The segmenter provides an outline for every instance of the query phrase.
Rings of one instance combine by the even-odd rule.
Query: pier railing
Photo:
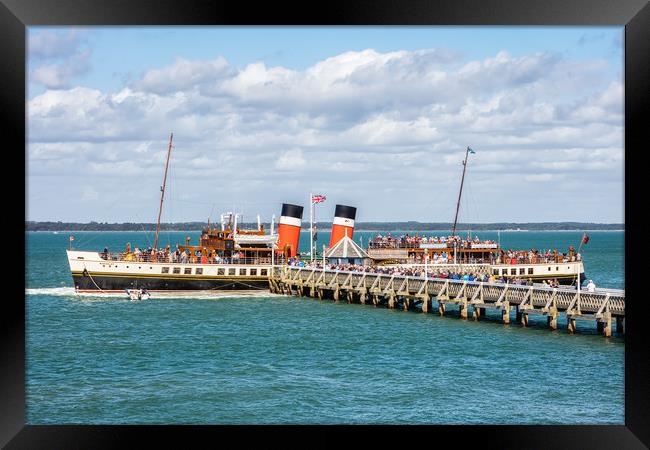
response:
[[[345,297],[351,302],[357,299],[361,304],[371,300],[375,305],[384,304],[392,308],[401,304],[404,309],[412,309],[417,305],[426,313],[431,307],[431,300],[435,298],[438,303],[439,313],[444,314],[446,303],[459,305],[461,318],[467,318],[469,308],[473,308],[473,316],[476,321],[488,309],[502,310],[504,323],[509,323],[510,308],[515,307],[518,322],[528,325],[528,314],[539,314],[547,316],[550,328],[556,329],[559,312],[566,314],[568,331],[575,332],[575,319],[594,320],[598,325],[598,330],[610,336],[612,318],[616,318],[617,330],[622,332],[625,313],[625,291],[610,289],[590,292],[570,287],[553,288],[536,285],[530,286],[501,283],[493,283],[359,272],[341,271],[304,267],[274,266],[271,272],[270,287],[273,292],[293,293],[321,298],[330,297],[336,300]]]

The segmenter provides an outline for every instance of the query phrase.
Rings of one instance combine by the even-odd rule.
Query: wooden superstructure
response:
[[[262,224],[258,224],[257,229],[242,229],[237,224],[238,215],[229,212],[222,215],[221,228],[215,228],[208,224],[202,231],[198,245],[191,245],[188,237],[185,244],[177,246],[181,252],[185,251],[189,254],[190,262],[201,262],[200,259],[211,261],[217,258],[221,260],[229,260],[236,259],[250,262],[256,264],[270,264],[273,250],[272,246],[278,236],[266,232]]]

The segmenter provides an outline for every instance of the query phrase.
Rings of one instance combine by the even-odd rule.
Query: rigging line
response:
[[[467,187],[467,191],[468,195],[466,209],[467,207],[467,223],[476,223],[477,219],[476,209],[476,205],[472,183],[468,179]],[[470,231],[469,228],[468,226],[468,231]]]
[[[165,215],[168,219],[168,225],[173,222],[173,210],[175,190],[175,165],[170,162],[170,166],[169,168],[170,172],[169,193],[168,207]],[[169,248],[171,249],[171,231],[169,226],[166,232],[166,234]]]
[[[145,230],[141,220],[140,219],[138,214],[136,212],[136,217],[138,220],[146,238],[148,243],[148,247],[152,247],[151,242],[148,235],[147,231]]]
[[[89,247],[89,244],[97,240],[103,234],[99,233],[101,234],[96,234],[92,237],[88,239],[84,239],[84,236],[79,240],[75,246],[76,248]],[[111,212],[114,208],[116,204],[122,200],[119,196],[106,208],[102,208],[106,218],[107,213]],[[108,223],[108,220],[103,220],[107,223]],[[78,231],[83,231],[82,229]]]
[[[94,233],[94,236],[88,239],[83,239],[84,236],[82,234],[82,239],[78,241],[76,245],[74,245],[74,248],[81,249],[84,247],[89,247],[89,244],[95,241],[101,236],[101,232],[94,231],[90,231],[90,233]],[[74,235],[74,231],[73,230],[70,234]],[[84,230],[84,234],[86,233]],[[81,231],[83,230],[78,230]]]

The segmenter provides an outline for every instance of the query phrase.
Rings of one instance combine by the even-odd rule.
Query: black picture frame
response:
[[[6,282],[13,293],[5,295],[2,316],[0,443],[7,448],[111,448],[135,445],[136,442],[186,443],[195,439],[206,439],[209,445],[224,443],[229,436],[241,447],[260,437],[287,444],[288,434],[308,432],[320,435],[306,444],[329,445],[346,441],[350,432],[364,431],[365,439],[385,439],[391,437],[404,444],[419,436],[434,444],[448,438],[451,445],[474,443],[484,448],[645,448],[650,445],[650,412],[648,407],[648,327],[644,323],[643,300],[641,295],[641,261],[633,261],[638,254],[644,251],[642,231],[648,228],[638,218],[645,206],[640,158],[647,151],[643,131],[646,126],[650,91],[650,70],[648,70],[650,7],[645,0],[445,0],[445,1],[418,1],[365,0],[356,2],[339,0],[303,5],[278,4],[270,2],[251,5],[247,3],[186,0],[145,0],[84,1],[84,0],[2,0],[0,4],[0,110],[6,154],[19,154],[15,162],[3,166],[17,179],[4,188],[10,204],[7,214],[24,216],[27,199],[26,184],[21,184],[19,170],[21,160],[26,171],[26,155],[20,155],[18,148],[26,148],[25,81],[26,26],[69,25],[625,25],[625,234],[626,291],[632,295],[625,318],[625,426],[421,426],[404,429],[400,426],[209,427],[209,426],[25,426],[25,288],[13,288],[12,279],[26,276],[17,259],[20,260],[20,251],[13,252]],[[11,227],[11,237],[4,242],[11,245],[25,241],[25,230],[18,225]],[[26,188],[23,197],[15,193],[16,185]],[[572,355],[557,355],[569,363]],[[526,392],[521,392],[522,402],[526,401]]]

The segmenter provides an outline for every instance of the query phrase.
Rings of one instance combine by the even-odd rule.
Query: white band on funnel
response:
[[[348,227],[354,227],[355,221],[352,219],[340,217],[335,217],[333,221],[333,225],[340,225]]]
[[[279,222],[281,224],[289,225],[294,226],[300,227],[301,225],[301,219],[287,216],[281,216]]]

